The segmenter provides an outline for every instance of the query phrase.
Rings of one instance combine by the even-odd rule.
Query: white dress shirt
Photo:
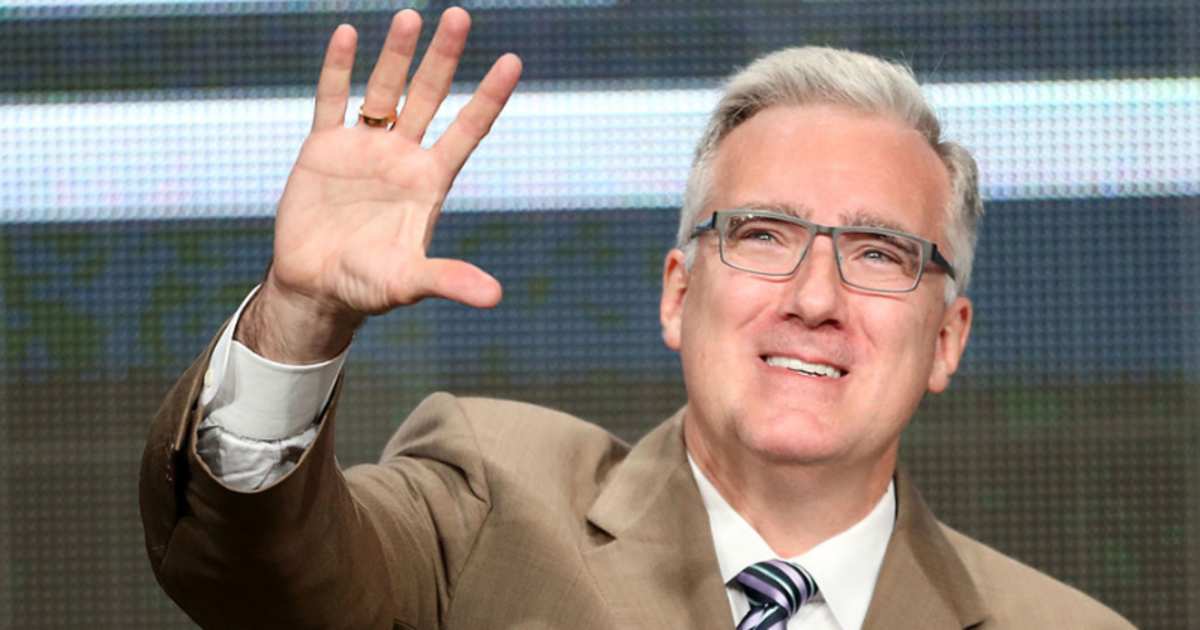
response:
[[[784,559],[798,564],[810,573],[818,586],[818,595],[801,607],[787,624],[788,630],[860,630],[863,623],[895,521],[895,505],[894,483],[890,483],[887,490],[869,514],[851,527],[798,556]],[[748,600],[741,588],[731,582],[743,569],[757,562],[780,558],[752,526],[730,506],[704,474],[689,454],[688,459],[708,516],[719,566],[736,624],[749,610]]]
[[[267,488],[292,470],[306,449],[316,440],[316,422],[328,401],[348,351],[323,363],[299,366],[282,364],[263,358],[232,338],[241,314],[257,287],[243,302],[213,350],[199,402],[204,408],[204,417],[198,428],[197,452],[221,482],[235,490],[252,491]],[[809,571],[817,582],[820,592],[788,621],[787,630],[860,630],[895,521],[894,485],[890,486],[871,513],[851,527],[792,560]],[[757,561],[778,558],[759,534],[728,504],[688,455],[709,520],[722,579],[727,585],[741,570]],[[739,587],[726,587],[735,626],[749,609],[746,597]]]

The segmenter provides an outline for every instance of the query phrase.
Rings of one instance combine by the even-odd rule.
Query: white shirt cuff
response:
[[[279,440],[300,434],[316,420],[325,407],[349,349],[329,360],[311,365],[292,365],[275,362],[258,355],[232,337],[245,307],[260,288],[256,286],[241,304],[217,343],[211,356],[199,402],[204,406],[206,419],[233,434],[257,440]]]

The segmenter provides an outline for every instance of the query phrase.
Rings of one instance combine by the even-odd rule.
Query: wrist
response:
[[[262,357],[281,363],[297,365],[316,363],[328,360],[343,352],[351,341],[355,332],[365,319],[364,315],[334,310],[307,296],[279,288],[269,274],[261,288],[244,310],[235,330],[234,338]]]

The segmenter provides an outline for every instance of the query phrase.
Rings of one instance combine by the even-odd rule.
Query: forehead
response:
[[[810,105],[806,106],[775,106],[761,111],[731,131],[718,145],[712,171],[712,187],[707,210],[749,206],[775,209],[829,225],[874,225],[912,232],[936,240],[940,238],[943,212],[949,202],[949,177],[945,166],[920,134],[894,118],[861,112],[837,105]]]

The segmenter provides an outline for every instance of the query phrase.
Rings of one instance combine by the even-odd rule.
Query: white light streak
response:
[[[0,222],[82,221],[270,215],[309,124],[312,104],[309,98],[250,98],[0,105]],[[951,136],[971,149],[980,162],[984,195],[990,199],[1076,198],[1200,194],[1200,78],[1122,81],[943,84],[926,87]],[[458,179],[446,209],[498,211],[678,207],[694,144],[718,94],[713,89],[633,90],[519,92]],[[455,94],[433,122],[431,139],[442,131],[467,97]]]

